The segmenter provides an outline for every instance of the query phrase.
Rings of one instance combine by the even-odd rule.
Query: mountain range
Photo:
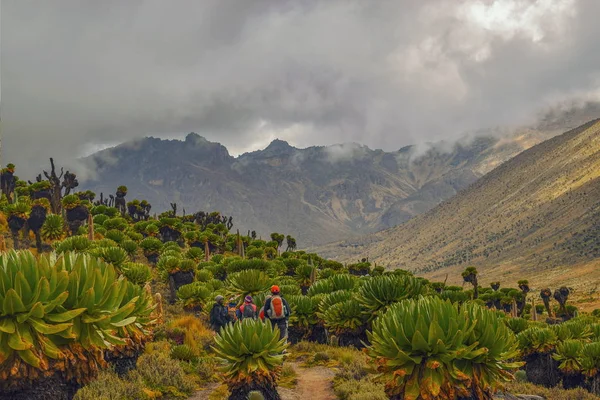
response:
[[[480,282],[486,284],[496,280],[515,284],[520,279],[535,279],[533,287],[539,289],[541,285],[566,285],[577,289],[582,295],[597,296],[600,285],[600,119],[595,119],[577,128],[532,147],[494,169],[468,188],[424,214],[396,227],[354,240],[333,244],[316,249],[321,255],[347,261],[368,257],[370,261],[389,268],[404,268],[437,280],[444,280],[449,276],[452,283],[462,283],[460,272],[468,265],[476,265],[480,272]]]
[[[179,209],[188,212],[219,210],[222,214],[233,216],[235,225],[241,230],[254,229],[264,237],[275,231],[295,236],[300,248],[353,238],[401,224],[427,211],[471,185],[488,172],[526,149],[578,124],[600,109],[595,105],[567,112],[549,114],[536,126],[499,135],[486,132],[451,143],[432,143],[420,146],[408,146],[395,151],[372,150],[365,146],[353,143],[298,149],[281,140],[275,140],[267,148],[234,157],[221,145],[192,132],[183,140],[166,140],[148,137],[100,151],[83,160],[94,173],[94,178],[83,183],[81,187],[106,194],[114,193],[118,185],[126,185],[131,193],[150,202],[157,213],[171,208],[169,203],[177,203]]]

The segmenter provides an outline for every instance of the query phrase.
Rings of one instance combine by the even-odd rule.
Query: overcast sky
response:
[[[276,136],[300,147],[353,141],[388,150],[427,140],[451,139],[472,129],[519,124],[529,120],[540,108],[570,98],[598,98],[600,86],[600,0],[325,0],[321,1],[283,0],[1,0],[2,164],[16,162],[20,177],[31,177],[50,155],[64,162],[101,147],[143,136],[182,136],[191,130],[227,146],[233,154],[264,147]]]

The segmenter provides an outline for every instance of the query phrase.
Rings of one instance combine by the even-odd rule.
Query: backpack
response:
[[[269,319],[274,320],[278,320],[286,318],[286,313],[285,306],[283,300],[280,296],[272,296],[270,306],[267,313],[268,313]]]
[[[236,308],[235,306],[229,307],[228,308],[228,313],[230,321],[233,322],[237,321]]]
[[[245,304],[240,307],[241,311],[241,319],[245,319],[247,318],[254,319],[256,318],[256,314],[255,305],[251,304]]]

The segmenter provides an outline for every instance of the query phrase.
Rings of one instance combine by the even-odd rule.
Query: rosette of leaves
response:
[[[246,398],[252,390],[260,391],[267,398],[276,398],[276,384],[283,361],[283,352],[287,346],[285,339],[280,340],[279,331],[274,329],[272,324],[266,324],[258,320],[246,319],[238,323],[226,325],[215,338],[215,344],[213,348],[217,357],[224,365],[221,371],[230,391],[235,398]]]
[[[62,216],[54,214],[47,215],[43,225],[42,224],[41,233],[42,237],[46,240],[56,240],[62,238],[64,231],[64,222]]]
[[[583,320],[573,320],[558,325],[554,325],[550,328],[553,329],[557,336],[559,341],[563,341],[569,339],[575,339],[584,340],[592,337],[593,333],[591,327],[589,323]]]
[[[95,226],[103,226],[104,222],[105,222],[110,219],[110,217],[104,214],[98,214],[93,216],[93,224],[94,222]]]
[[[126,230],[128,226],[128,222],[125,218],[118,216],[120,217],[116,217],[110,218],[103,222],[103,227],[107,229],[107,231],[113,230],[117,230],[122,231]]]
[[[81,199],[77,196],[73,194],[72,194],[64,197],[63,197],[62,201],[62,205],[68,212],[68,210],[72,210],[81,205]]]
[[[303,294],[307,293],[309,287],[316,281],[317,277],[317,268],[312,265],[304,264],[306,265],[300,265],[295,271],[295,277],[297,282],[300,286]]]
[[[202,269],[204,270],[200,270],[196,271],[195,275],[195,279],[199,282],[208,282],[212,280],[213,279],[213,275],[210,271],[206,270]]]
[[[317,308],[316,302],[311,297],[299,295],[293,295],[285,297],[292,310],[289,322],[291,326],[303,329],[307,334],[317,322],[316,314]]]
[[[29,189],[33,199],[35,199],[43,197],[48,198],[50,195],[50,191],[52,187],[52,184],[47,180],[41,180],[43,181],[36,182],[29,186]]]
[[[104,214],[106,214],[106,210],[109,208],[105,205],[104,206],[103,204],[94,206],[90,209],[90,213],[94,216]]]
[[[336,271],[330,268],[326,268],[318,271],[318,279],[325,279],[329,278],[337,273]]]
[[[125,262],[121,267],[121,271],[126,278],[130,281],[138,285],[143,285],[150,281],[152,277],[151,270],[149,266],[145,264],[141,263]]]
[[[187,244],[190,245],[193,243],[198,241],[200,235],[198,231],[188,231],[183,234],[184,238]]]
[[[85,383],[97,373],[98,367],[104,365],[103,351],[113,345],[126,346],[145,340],[149,333],[146,329],[152,322],[149,317],[153,309],[151,298],[140,288],[117,276],[113,267],[85,254],[66,253],[57,259],[52,255],[43,255],[36,259],[30,252],[12,252],[0,255],[0,331],[0,384],[3,388],[35,384],[35,379],[56,375],[65,381]]]
[[[169,242],[165,242],[161,250],[161,255],[162,255],[169,251],[172,252],[176,252],[180,256],[183,252],[182,248],[181,248],[177,242],[171,241],[167,241]]]
[[[320,294],[327,294],[332,292],[334,287],[333,284],[330,279],[322,279],[324,280],[319,280],[313,283],[309,289],[308,288],[307,295],[310,296],[314,296]]]
[[[581,369],[583,374],[589,378],[593,378],[596,384],[600,383],[598,381],[600,378],[600,342],[592,342],[584,345],[581,354]]]
[[[121,244],[126,238],[126,236],[124,232],[119,230],[113,229],[109,229],[104,236],[109,239],[114,241],[118,244]]]
[[[140,246],[142,249],[146,257],[151,256],[156,256],[159,254],[163,244],[160,240],[152,237],[148,237],[140,242]]]
[[[269,266],[269,261],[263,260],[254,259],[250,260],[244,260],[238,257],[231,257],[231,259],[226,259],[227,262],[224,262],[225,270],[226,268],[227,273],[232,273],[239,272],[245,270],[255,270],[266,271]]]
[[[176,345],[171,348],[170,354],[171,358],[178,360],[189,362],[194,362],[198,359],[198,355],[195,354],[191,347],[185,344],[180,345]]]
[[[240,296],[243,298],[248,295],[253,296],[257,294],[268,290],[273,283],[273,281],[265,272],[257,270],[244,270],[229,275],[227,279],[226,285],[225,285],[228,291],[228,295],[234,296]]]
[[[60,242],[55,242],[54,247],[57,253],[74,252],[84,252],[88,251],[91,247],[92,243],[87,237],[83,236],[73,236],[68,238],[67,238]]]
[[[131,240],[124,240],[120,245],[120,246],[130,257],[135,255],[138,249],[138,245],[135,241]]]
[[[334,304],[330,307],[323,310],[320,315],[321,315],[325,325],[330,332],[334,332],[338,336],[343,334],[360,333],[364,327],[366,320],[361,304],[354,298],[350,298],[350,299],[340,302]]]
[[[522,318],[505,318],[504,321],[507,326],[514,334],[518,334],[523,331],[527,329],[528,329],[529,326],[528,321]]]
[[[99,257],[104,261],[113,265],[118,268],[124,263],[128,261],[129,259],[127,252],[123,249],[119,247],[108,247],[104,248],[99,248]]]
[[[327,294],[321,299],[318,305],[318,314],[319,318],[323,319],[322,313],[323,313],[334,305],[348,300],[355,296],[353,292],[346,290],[340,290]]]
[[[356,286],[358,280],[355,276],[347,274],[337,274],[328,279],[330,280],[333,286],[333,291],[344,290],[353,290]]]
[[[140,222],[136,222],[133,226],[134,231],[138,233],[142,234],[146,233],[146,228],[150,223],[151,225],[152,221],[138,221]]]
[[[261,261],[264,257],[264,249],[259,247],[249,246],[246,251],[246,256],[250,259],[261,259]]]
[[[441,292],[439,297],[443,300],[448,300],[453,303],[459,304],[463,303],[471,298],[468,293],[463,291],[464,290],[448,290],[448,288]]]
[[[137,243],[139,243],[144,237],[143,235],[131,229],[126,232],[126,236],[131,240]]]
[[[182,301],[184,308],[189,309],[203,309],[207,302],[212,301],[211,297],[212,292],[206,285],[200,282],[193,282],[193,283],[181,286],[177,291],[177,297]]]
[[[214,278],[207,282],[207,285],[209,285],[214,289],[212,290],[217,291],[223,288],[224,288],[224,282],[218,279],[214,279]],[[257,304],[256,301],[255,304]]]
[[[532,327],[523,331],[516,336],[519,344],[519,348],[523,356],[534,354],[550,353],[555,347],[558,341],[558,338],[554,330],[547,328]]]
[[[558,367],[564,374],[571,375],[581,372],[581,359],[582,351],[584,346],[582,342],[578,340],[569,339],[559,343],[556,347],[556,353],[551,356],[560,363]]]
[[[182,259],[178,257],[170,256],[161,256],[157,264],[157,268],[167,273],[168,274],[172,274],[176,272],[180,271],[180,267]]]
[[[198,263],[203,260],[204,260],[205,256],[203,250],[197,247],[192,247],[186,252],[185,257],[192,260],[193,260]]]
[[[159,228],[157,224],[155,223],[151,223],[146,226],[145,232],[147,236],[154,237],[158,236],[159,232]]]
[[[290,284],[283,285],[279,284],[280,290],[280,294],[285,297],[298,295],[302,295],[302,291],[301,287],[296,284],[294,284],[290,285]]]
[[[427,292],[427,287],[423,286],[420,281],[411,276],[381,276],[366,280],[363,285],[358,289],[357,299],[363,308],[367,320],[371,321],[379,315],[386,311],[387,308],[393,304],[408,298],[414,298]]]
[[[179,270],[185,272],[191,271],[195,271],[197,266],[197,264],[194,260],[188,259],[181,259],[179,266]]]
[[[444,301],[437,297],[422,297],[418,299],[408,299],[391,306],[385,314],[374,321],[372,332],[367,332],[371,345],[367,352],[375,361],[378,370],[387,381],[385,389],[389,398],[420,399],[490,398],[502,383],[512,379],[511,372],[523,364],[509,361],[518,355],[516,341],[514,335],[495,314],[484,307],[467,303],[461,306]]]

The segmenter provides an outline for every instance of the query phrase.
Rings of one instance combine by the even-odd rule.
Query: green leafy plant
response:
[[[252,391],[257,390],[271,398],[275,391],[276,383],[283,360],[283,351],[287,346],[285,340],[280,340],[279,331],[274,329],[271,324],[266,324],[258,320],[246,319],[238,323],[225,326],[215,338],[215,344],[213,348],[217,357],[225,364],[221,370],[231,392],[242,398]]]
[[[273,281],[265,272],[258,270],[244,270],[239,272],[231,274],[229,276],[226,283],[226,287],[228,290],[228,295],[239,296],[244,297],[248,295],[253,296],[269,289]]]
[[[413,298],[426,293],[427,289],[420,281],[411,276],[380,276],[368,280],[359,288],[357,296],[358,301],[364,309],[365,316],[368,320],[372,320],[387,309],[391,305],[407,298]]]
[[[50,240],[55,240],[59,239],[63,236],[64,232],[64,222],[62,216],[54,214],[47,215],[43,225],[42,224],[41,233],[43,239]]]
[[[386,392],[390,397],[397,396],[405,399],[470,397],[489,398],[502,383],[513,379],[511,372],[523,364],[511,362],[518,354],[515,336],[494,313],[479,305],[466,303],[462,307],[432,296],[424,298],[405,300],[392,306],[383,316],[374,321],[372,332],[367,332],[371,343],[368,352],[387,381]]]
[[[0,302],[3,306],[0,315],[0,385],[22,385],[45,375],[57,374],[66,381],[86,382],[98,372],[98,366],[105,365],[102,351],[114,346],[120,349],[135,348],[143,343],[150,333],[147,329],[152,323],[150,315],[154,307],[150,297],[139,287],[117,276],[113,266],[84,254],[65,253],[57,259],[54,255],[44,255],[37,259],[29,252],[12,252],[0,255]]]
[[[556,353],[551,356],[556,360],[559,361],[559,369],[566,374],[574,374],[581,371],[581,365],[580,361],[583,348],[583,344],[581,341],[569,339],[558,344],[556,348]]]
[[[142,263],[138,263],[126,262],[121,266],[121,270],[124,276],[131,282],[139,285],[143,285],[150,281],[152,277],[151,268],[147,265]]]

